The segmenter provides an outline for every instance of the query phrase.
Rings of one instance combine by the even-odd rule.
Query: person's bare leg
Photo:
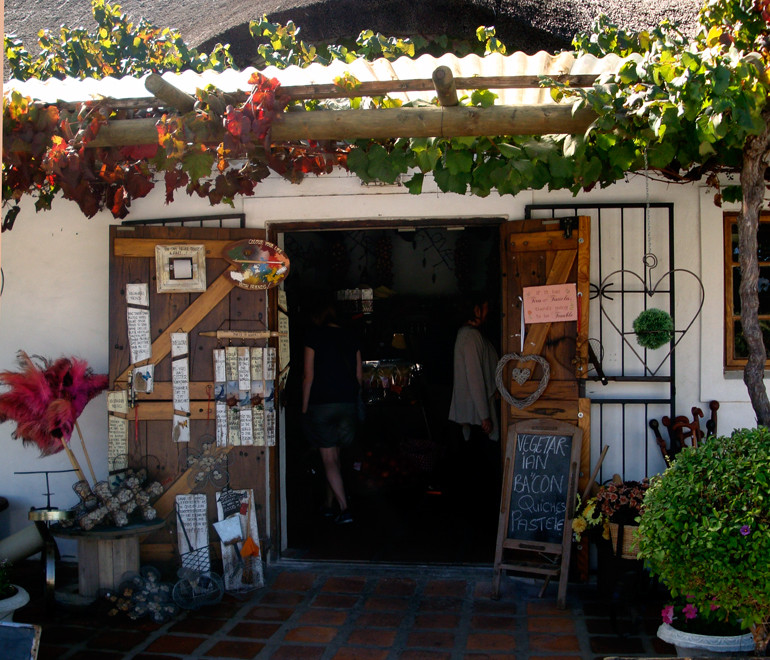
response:
[[[328,482],[340,507],[341,512],[347,510],[347,502],[341,472],[339,453],[339,447],[333,447],[327,448],[321,447],[320,452]]]

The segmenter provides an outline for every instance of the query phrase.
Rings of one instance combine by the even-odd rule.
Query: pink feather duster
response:
[[[19,372],[0,371],[0,384],[9,389],[0,395],[0,422],[16,421],[16,429],[11,436],[22,440],[24,444],[35,444],[43,456],[56,453],[64,449],[63,443],[69,441],[78,418],[89,401],[108,386],[108,375],[94,374],[85,361],[74,358],[60,358],[52,362],[36,355],[39,365],[23,351],[18,351]]]

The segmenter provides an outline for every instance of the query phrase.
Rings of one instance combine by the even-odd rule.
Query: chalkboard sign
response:
[[[41,634],[41,627],[37,625],[16,623],[3,621],[0,625],[0,648],[4,660],[33,660],[37,658]]]
[[[558,601],[560,608],[564,606],[572,531],[571,522],[573,515],[581,450],[582,432],[578,427],[552,419],[538,419],[519,422],[509,427],[495,564],[493,595],[498,596],[500,577],[503,569],[545,576],[547,585],[551,577],[560,576]],[[513,559],[506,557],[507,550],[515,555]]]
[[[555,543],[561,545],[564,528],[570,472],[570,462],[573,444],[571,435],[519,432],[515,438],[513,476],[511,486],[507,538]]]

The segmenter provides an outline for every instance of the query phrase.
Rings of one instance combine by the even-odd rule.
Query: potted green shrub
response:
[[[736,430],[730,435],[706,439],[696,448],[685,448],[662,475],[653,478],[645,497],[638,529],[639,555],[675,598],[686,601],[679,611],[663,609],[671,623],[662,623],[659,635],[665,639],[667,627],[700,614],[724,622],[733,619],[745,632],[751,630],[755,652],[760,653],[767,647],[770,628],[770,429],[761,428]]]
[[[11,583],[11,571],[12,565],[10,561],[6,559],[0,559],[0,621],[12,621],[14,612],[25,605],[29,602],[29,595],[26,590],[19,586]]]

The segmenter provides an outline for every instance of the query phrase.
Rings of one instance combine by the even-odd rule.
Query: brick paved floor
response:
[[[58,608],[46,615],[40,595],[16,614],[16,621],[42,624],[41,660],[149,660],[235,658],[347,660],[540,659],[591,659],[618,656],[655,657],[675,655],[673,648],[655,638],[660,605],[653,596],[637,599],[634,606],[601,598],[595,585],[569,585],[566,610],[556,609],[554,585],[539,599],[540,584],[521,578],[504,578],[500,600],[490,599],[492,568],[382,567],[369,565],[303,564],[283,563],[266,569],[266,586],[242,601],[226,594],[221,603],[186,612],[162,625],[107,616],[101,601],[87,608]]]

